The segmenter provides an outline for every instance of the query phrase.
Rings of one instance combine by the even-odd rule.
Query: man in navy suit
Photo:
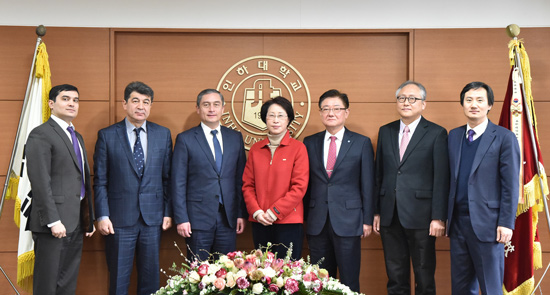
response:
[[[442,127],[427,120],[421,115],[426,106],[426,91],[423,85],[414,81],[406,81],[396,90],[396,106],[400,119],[380,127],[378,141],[376,159],[376,212],[374,224],[374,232],[380,232],[383,245],[385,262],[388,279],[387,288],[388,294],[410,294],[410,265],[412,260],[415,280],[415,295],[431,295],[436,294],[435,276],[436,260],[435,241],[437,237],[444,235],[449,187],[449,171],[447,141],[447,131]]]
[[[337,269],[340,276],[340,280],[354,291],[359,292],[359,279],[361,259],[361,238],[367,237],[372,231],[374,204],[373,194],[374,184],[374,158],[372,145],[369,138],[344,128],[345,122],[349,115],[349,100],[346,94],[333,89],[322,94],[319,100],[320,114],[321,120],[326,130],[305,138],[304,143],[308,151],[310,167],[310,181],[305,200],[307,215],[307,237],[312,261],[316,262],[323,258],[322,267],[328,270],[331,276],[336,277]]]
[[[450,238],[452,294],[479,294],[479,288],[482,294],[503,294],[502,290],[504,271],[504,245],[511,240],[514,226],[519,194],[519,174],[521,161],[519,145],[515,136],[510,130],[496,125],[489,121],[487,115],[494,102],[493,90],[486,84],[481,82],[471,82],[464,87],[460,95],[460,100],[468,124],[451,130],[448,141],[450,162],[451,182],[448,211],[448,234]]]
[[[109,294],[127,294],[132,270],[135,251],[137,256],[138,284],[137,294],[141,295],[154,293],[159,287],[159,254],[161,230],[167,230],[171,225],[171,209],[169,185],[172,144],[170,130],[147,120],[154,98],[153,89],[141,82],[132,82],[126,86],[122,105],[127,115],[122,121],[99,131],[94,154],[94,186],[96,210],[98,218],[98,231],[106,237],[106,255],[110,281]]]
[[[224,109],[224,98],[216,89],[206,89],[198,94],[196,109],[201,121],[200,125],[178,134],[176,141],[172,163],[172,171],[171,188],[175,222],[177,226],[178,234],[186,238],[189,259],[195,256],[204,261],[209,258],[210,254],[221,253],[225,254],[236,250],[236,235],[244,231],[247,216],[242,194],[242,177],[246,160],[243,139],[241,133],[227,128],[220,125],[220,119]]]

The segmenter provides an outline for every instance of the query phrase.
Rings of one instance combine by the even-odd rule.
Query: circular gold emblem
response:
[[[241,60],[228,69],[218,83],[217,89],[225,98],[225,109],[221,119],[221,125],[239,131],[243,134],[244,143],[247,150],[255,143],[266,138],[267,128],[260,116],[260,111],[263,103],[272,98],[279,96],[285,97],[292,103],[295,114],[295,118],[288,128],[292,137],[297,138],[303,131],[309,119],[311,102],[309,90],[305,81],[300,73],[291,65],[285,61],[271,56],[254,56]]]

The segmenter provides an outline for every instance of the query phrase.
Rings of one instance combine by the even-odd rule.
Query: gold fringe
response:
[[[542,255],[541,246],[540,242],[534,242],[533,247],[533,265],[534,269],[538,269],[542,268]]]
[[[535,282],[534,277],[531,277],[531,278],[525,281],[519,286],[513,290],[508,292],[505,288],[504,284],[503,286],[503,294],[506,295],[525,295],[532,294],[530,293],[534,290]]]
[[[36,77],[43,78],[42,85],[42,118],[43,118],[42,122],[46,122],[50,116],[50,109],[48,104],[49,100],[49,92],[51,88],[51,75],[49,63],[48,56],[45,43],[41,43],[39,46],[37,55],[36,64]]]
[[[32,292],[33,278],[34,263],[35,259],[34,251],[30,251],[18,256],[17,280],[17,284],[23,289],[28,292]]]
[[[543,208],[543,204],[542,200],[543,196],[547,196],[549,192],[547,177],[543,166],[540,162],[539,165],[541,171],[541,175],[535,175],[528,183],[524,185],[524,204],[518,204],[517,212],[516,213],[516,217],[527,211],[530,207],[537,206],[533,209],[534,213],[542,212]],[[541,178],[543,187],[541,192]]]
[[[5,196],[5,199],[8,200],[12,199],[13,200],[17,199],[18,188],[19,180],[19,176],[12,172],[11,171],[10,174],[9,184],[8,185]]]
[[[20,225],[21,205],[21,200],[20,198],[16,198],[15,204],[14,207],[14,222],[19,229]]]

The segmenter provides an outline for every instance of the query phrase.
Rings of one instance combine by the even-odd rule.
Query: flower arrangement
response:
[[[175,262],[170,269],[178,274],[168,277],[166,286],[157,291],[155,295],[202,295],[217,294],[240,295],[311,295],[315,294],[328,295],[354,295],[358,294],[352,291],[336,279],[329,276],[327,270],[320,268],[318,264],[311,264],[308,257],[307,262],[302,259],[296,261],[290,260],[291,247],[284,258],[277,258],[275,254],[269,251],[271,244],[263,249],[254,250],[248,253],[237,251],[222,255],[214,262],[194,260],[188,264],[182,263],[181,267],[177,267]]]

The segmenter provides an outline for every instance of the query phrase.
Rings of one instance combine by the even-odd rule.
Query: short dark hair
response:
[[[49,93],[49,100],[52,100],[54,103],[56,100],[56,98],[61,92],[66,91],[75,91],[78,93],[79,93],[78,88],[74,86],[69,84],[61,84],[63,85],[59,85],[52,87]]]
[[[281,96],[277,96],[263,104],[261,108],[261,119],[265,124],[268,110],[271,105],[276,104],[282,107],[285,111],[287,115],[288,119],[288,123],[287,127],[290,126],[291,122],[293,121],[295,117],[293,109],[291,102],[287,99]]]
[[[132,92],[136,92],[143,95],[149,96],[151,100],[151,102],[153,102],[154,96],[154,92],[151,87],[150,87],[144,83],[139,81],[135,81],[130,83],[126,86],[124,93],[124,99],[127,103]]]
[[[414,85],[418,87],[420,91],[421,97],[422,100],[426,100],[427,93],[425,87],[420,83],[415,81],[409,80],[400,85],[396,91],[396,99],[398,96],[400,91],[405,87],[409,85]]]
[[[476,90],[480,88],[481,88],[485,89],[487,93],[488,105],[491,106],[494,104],[494,95],[492,90],[490,86],[483,82],[475,81],[467,84],[462,90],[460,94],[460,104],[463,105],[464,99],[466,92],[467,92],[473,89]]]
[[[209,94],[213,93],[217,93],[220,97],[223,105],[224,103],[224,98],[223,96],[218,90],[214,89],[204,89],[198,94],[196,104],[197,102],[197,106],[199,106],[203,96]]]
[[[334,97],[338,97],[344,104],[345,108],[349,108],[349,100],[347,94],[341,92],[335,89],[332,89],[325,92],[320,96],[318,105],[320,109],[323,101],[327,98]]]

